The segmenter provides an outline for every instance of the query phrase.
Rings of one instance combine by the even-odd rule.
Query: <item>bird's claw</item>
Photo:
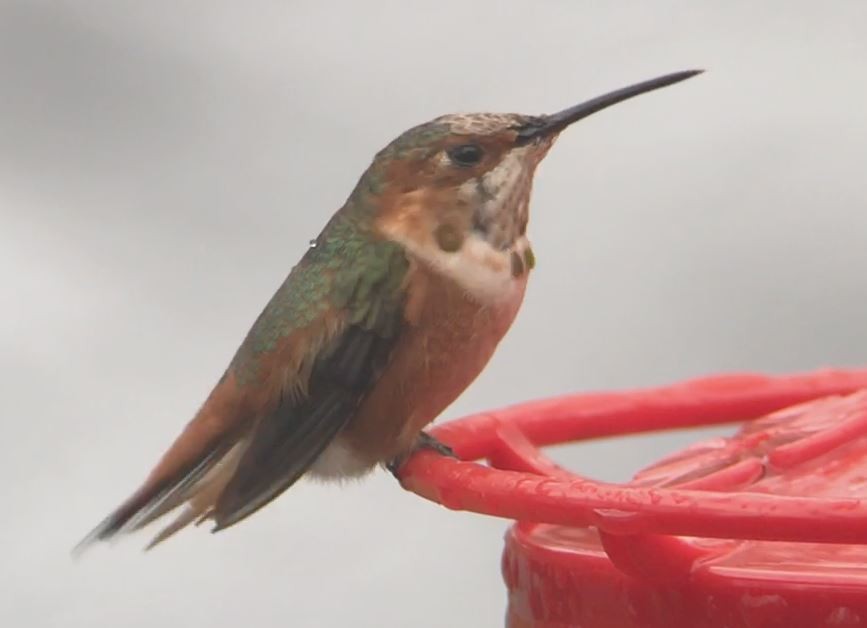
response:
[[[426,432],[422,431],[419,435],[413,451],[416,451],[420,449],[429,449],[446,457],[457,458],[456,454],[451,447],[438,440]]]
[[[399,456],[385,464],[387,470],[396,478],[400,481],[399,471],[405,462],[417,451],[423,449],[428,449],[446,457],[458,458],[452,448],[438,440],[426,432],[422,431],[419,435],[414,446],[409,453]]]

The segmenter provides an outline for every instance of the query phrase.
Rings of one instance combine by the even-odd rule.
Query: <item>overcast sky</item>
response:
[[[300,484],[243,525],[213,537],[204,528],[185,532],[152,554],[140,554],[144,535],[72,562],[71,546],[136,485],[207,394],[258,312],[379,149],[403,129],[442,113],[471,110],[550,112],[616,87],[676,70],[705,67],[707,74],[596,115],[566,132],[538,171],[529,230],[538,260],[522,313],[483,377],[446,412],[443,418],[564,392],[659,384],[718,371],[787,372],[867,360],[867,122],[867,4],[860,2],[475,2],[111,1],[0,1],[0,350],[3,499],[0,623],[12,626],[226,626],[283,627],[501,625],[506,601],[498,564],[506,522],[444,510],[403,491],[384,472],[345,488]],[[615,481],[699,436],[681,434],[569,447],[555,455],[580,472]]]

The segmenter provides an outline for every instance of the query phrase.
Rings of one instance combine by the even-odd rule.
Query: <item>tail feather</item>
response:
[[[139,489],[96,526],[72,551],[78,555],[96,542],[108,541],[125,534],[136,531],[188,503],[195,503],[197,510],[204,512],[204,499],[210,499],[217,486],[225,483],[227,474],[231,475],[236,465],[239,452],[243,450],[257,409],[250,405],[250,400],[239,394],[237,384],[228,370],[194,417],[187,424],[151,472]]]
[[[226,454],[226,448],[213,448],[205,457],[191,468],[184,469],[175,476],[157,484],[146,482],[141,488],[96,526],[74,549],[73,553],[79,555],[95,543],[102,541],[109,541],[119,536],[139,530],[159,518],[171,512],[193,497],[202,487],[202,482]]]
[[[193,504],[194,519],[201,516],[210,508],[237,465],[239,454],[244,450],[246,439],[244,425],[235,423],[224,413],[206,403],[197,415],[184,429],[140,488],[93,529],[73,550],[73,554],[79,555],[95,543],[102,541],[109,541],[119,536],[139,530],[185,504]],[[172,533],[188,523],[183,512],[172,526]],[[171,534],[162,533],[162,540]]]
[[[199,525],[209,518],[220,495],[234,473],[245,447],[245,443],[238,443],[210,468],[206,474],[186,493],[180,503],[186,502],[183,509],[173,521],[159,532],[144,549],[149,550],[166,540],[180,530],[192,523]],[[153,517],[147,523],[157,518]]]

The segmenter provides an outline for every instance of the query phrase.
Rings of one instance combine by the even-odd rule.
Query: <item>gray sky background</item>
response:
[[[151,555],[140,554],[145,535],[71,561],[72,544],[135,486],[206,395],[260,309],[380,147],[405,128],[445,112],[481,110],[548,112],[634,81],[694,66],[710,70],[702,77],[611,109],[566,132],[537,173],[530,231],[539,262],[522,313],[484,376],[446,412],[446,419],[512,402],[573,391],[650,385],[722,370],[792,371],[867,361],[867,177],[867,4],[860,2],[416,2],[153,2],[0,0],[0,329],[2,520],[0,524],[0,624],[14,626],[362,626],[500,626],[506,602],[498,562],[505,522],[444,510],[402,491],[384,472],[347,488],[302,483],[243,525],[215,537],[200,529],[184,533]],[[567,447],[556,456],[581,472],[616,480],[697,437],[696,433]]]

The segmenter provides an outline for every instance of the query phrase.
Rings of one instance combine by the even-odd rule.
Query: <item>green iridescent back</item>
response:
[[[278,289],[256,321],[238,351],[230,367],[243,382],[257,378],[260,358],[273,351],[295,331],[312,325],[327,312],[344,311],[348,322],[391,335],[400,321],[403,301],[402,286],[408,263],[401,245],[380,238],[371,231],[371,215],[348,203],[333,218]]]
[[[450,132],[450,124],[434,121],[417,126],[403,133],[377,154],[373,162],[358,182],[344,207],[337,212],[273,296],[254,324],[229,367],[243,383],[253,382],[258,377],[261,358],[273,351],[294,332],[312,325],[326,313],[338,311],[345,314],[348,323],[376,330],[388,338],[395,333],[403,314],[403,283],[408,264],[403,248],[399,244],[383,239],[371,229],[378,208],[377,197],[383,192],[387,168],[392,161],[420,158]]]

